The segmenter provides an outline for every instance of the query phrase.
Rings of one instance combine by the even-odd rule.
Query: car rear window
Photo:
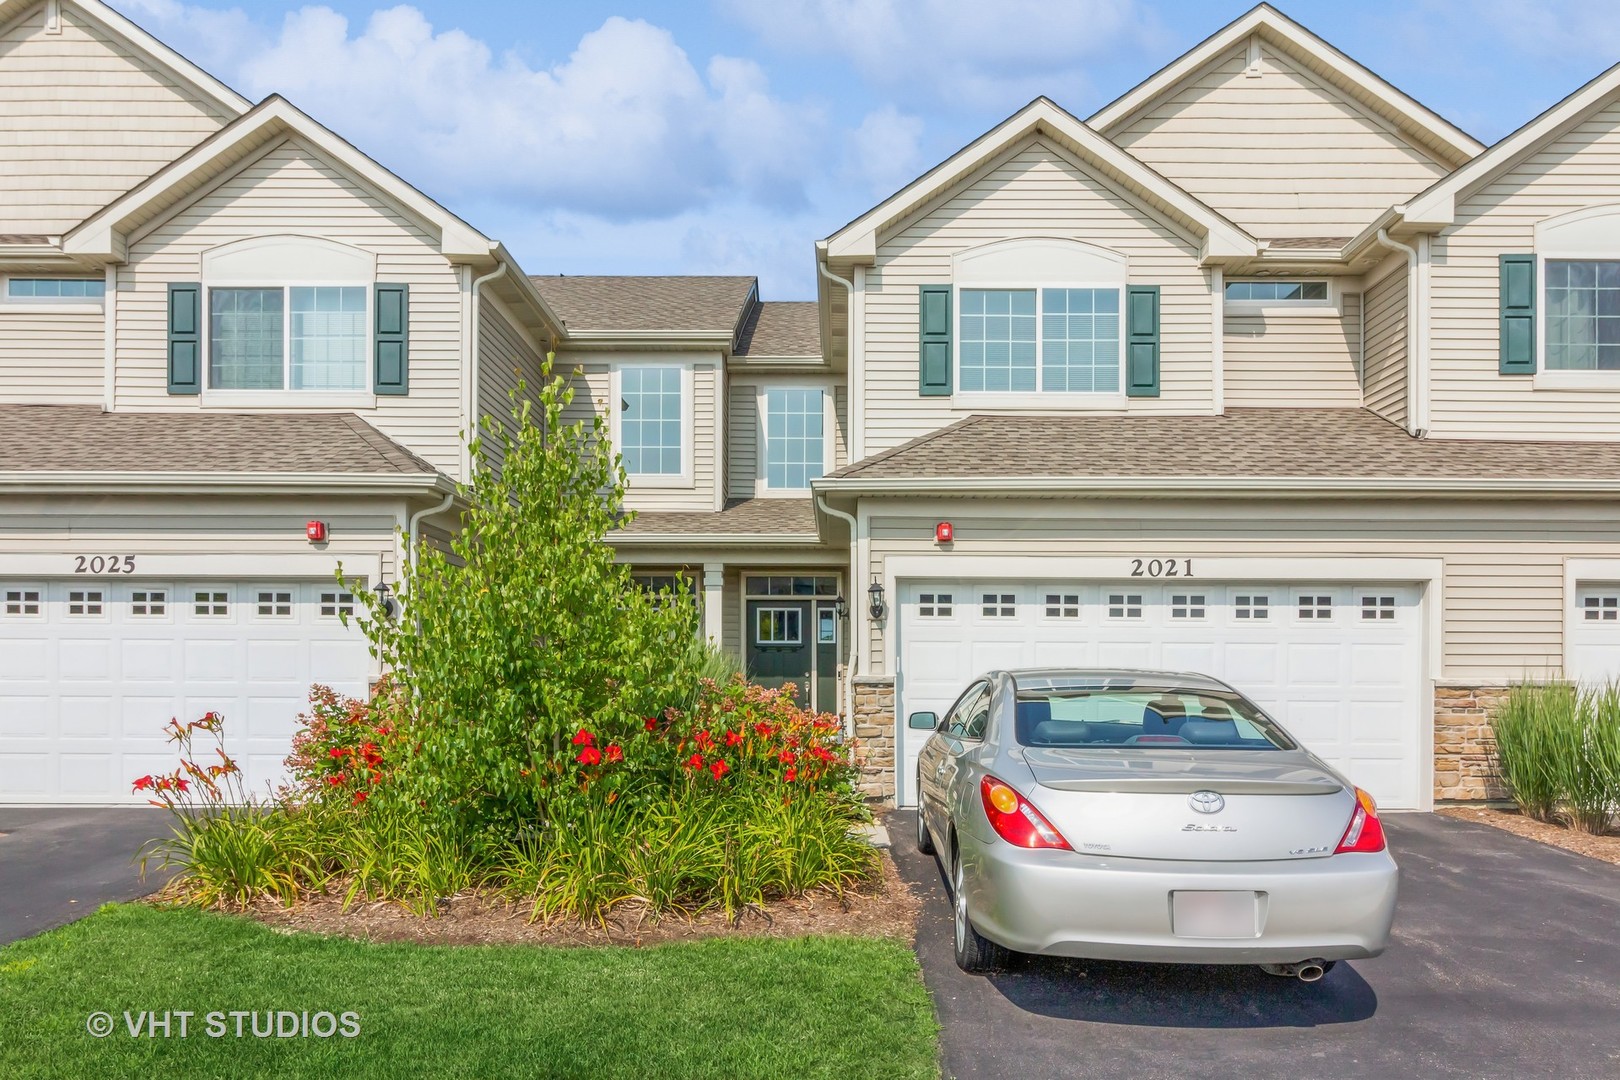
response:
[[[1015,726],[1018,743],[1028,746],[1077,747],[1126,747],[1148,749],[1294,750],[1296,743],[1254,705],[1235,693],[1163,688],[1076,688],[1017,692]]]

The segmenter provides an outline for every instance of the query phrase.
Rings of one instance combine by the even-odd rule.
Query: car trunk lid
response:
[[[1039,786],[1027,796],[1078,852],[1133,858],[1209,861],[1259,861],[1331,856],[1353,812],[1353,792],[1308,754],[1296,751],[1208,751],[1029,747],[1022,752]]]

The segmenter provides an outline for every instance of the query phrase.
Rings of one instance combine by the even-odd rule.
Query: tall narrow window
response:
[[[1547,259],[1546,264],[1546,368],[1550,370],[1620,370],[1620,261],[1580,261]]]
[[[765,480],[767,489],[804,489],[824,472],[825,452],[824,392],[818,388],[783,388],[768,388],[765,394],[765,425],[766,429]]]
[[[633,365],[620,369],[620,450],[626,472],[633,476],[680,476],[683,472],[683,405],[682,396],[683,368]]]

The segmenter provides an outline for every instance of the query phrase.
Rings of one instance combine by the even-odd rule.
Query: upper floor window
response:
[[[6,299],[29,302],[40,301],[46,302],[59,301],[78,302],[103,300],[105,293],[105,278],[43,278],[9,277],[6,282]]]
[[[690,475],[690,458],[688,409],[691,396],[689,381],[690,369],[677,365],[633,364],[616,369],[618,411],[616,443],[628,476],[676,481]]]
[[[960,290],[960,337],[957,385],[962,392],[1023,393],[1118,393],[1120,389],[1120,290],[1116,288],[964,289]]]
[[[1550,370],[1583,371],[1620,371],[1620,261],[1546,259],[1545,307],[1547,319],[1545,367]]]
[[[765,445],[764,466],[765,487],[769,490],[802,490],[826,471],[826,452],[825,393],[821,388],[771,387],[764,391]]]
[[[359,391],[367,389],[367,288],[362,286],[294,286],[273,288],[214,288],[209,290],[209,385],[210,389]]]
[[[1225,297],[1228,302],[1258,305],[1325,304],[1330,300],[1327,282],[1319,280],[1261,280],[1257,281],[1236,281],[1228,283],[1225,288]]]

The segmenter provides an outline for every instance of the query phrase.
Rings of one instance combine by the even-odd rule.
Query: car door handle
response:
[[[951,761],[948,758],[941,761],[941,762],[935,771],[937,776],[943,775],[948,769]]]

